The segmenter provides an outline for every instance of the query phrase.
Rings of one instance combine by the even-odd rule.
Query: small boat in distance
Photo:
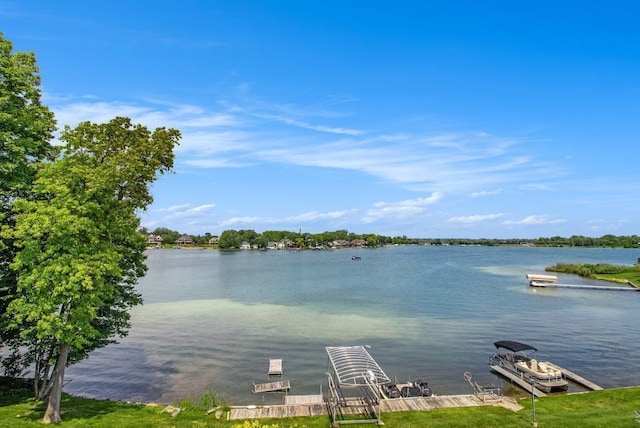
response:
[[[499,373],[505,371],[517,378],[522,379],[542,392],[565,391],[568,389],[568,383],[561,371],[551,366],[550,362],[540,362],[533,358],[533,353],[537,352],[537,348],[523,343],[512,341],[498,341],[493,343],[497,350],[490,358],[490,368]],[[532,351],[528,354],[527,355],[527,351]]]
[[[354,260],[361,260],[361,256],[354,255],[351,259]]]

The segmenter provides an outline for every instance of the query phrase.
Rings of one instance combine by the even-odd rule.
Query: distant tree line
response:
[[[588,237],[577,235],[566,238],[556,236],[548,238],[539,238],[534,241],[536,246],[555,247],[591,247],[614,248],[640,248],[640,237],[636,235],[626,236],[616,236],[608,234],[598,238]]]
[[[469,238],[410,238],[404,235],[392,237],[375,234],[357,234],[346,230],[326,231],[318,234],[272,230],[259,233],[252,229],[247,230],[225,230],[219,237],[218,249],[238,249],[244,241],[254,248],[266,248],[269,242],[280,242],[284,240],[289,240],[294,248],[309,248],[323,246],[336,241],[347,241],[362,240],[368,248],[387,245],[439,245],[468,246],[526,246],[549,247],[590,247],[613,248],[640,248],[640,235],[623,236],[605,235],[601,237],[590,237],[575,235],[568,237],[553,236],[534,239],[508,238],[510,239],[484,238],[473,239]],[[195,245],[208,245],[210,240],[214,235],[207,233],[203,235],[189,235],[163,227],[159,227],[152,231],[142,228],[141,232],[145,234],[152,234],[161,236],[164,244],[174,245],[180,236],[190,236]]]

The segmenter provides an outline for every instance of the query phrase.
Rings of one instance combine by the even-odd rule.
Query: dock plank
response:
[[[561,371],[566,378],[587,388],[593,390],[603,390],[604,388],[585,378],[573,372],[559,366],[553,363],[546,362],[546,364],[556,370]]]
[[[257,419],[262,418],[278,418],[301,417],[306,417],[327,415],[326,405],[324,404],[302,405],[284,405],[262,406],[235,406],[231,407],[229,415],[229,420]]]
[[[486,403],[473,394],[467,395],[447,395],[427,397],[388,399],[381,400],[379,408],[381,413],[405,411],[427,411],[446,408],[459,407],[474,407],[495,405],[502,406],[513,411],[518,411],[522,409],[515,400],[511,401],[504,399],[497,403]],[[267,406],[232,406],[229,415],[229,420],[235,420],[265,418],[278,418],[329,415],[326,403],[321,402],[316,404],[290,404]],[[340,411],[344,414],[356,414],[361,411],[362,406],[356,406],[354,402],[350,406],[341,408]],[[319,395],[314,397],[323,398]]]
[[[282,359],[270,359],[269,362],[269,366],[268,375],[271,376],[279,376],[283,374],[282,363]]]
[[[285,397],[284,404],[287,405],[303,405],[316,404],[320,404],[324,403],[324,399],[322,394],[317,394],[315,395],[288,395]]]
[[[512,374],[512,373],[496,365],[491,365],[490,368],[496,372],[502,375],[520,386],[524,389],[531,392],[533,388],[533,394],[538,397],[545,397],[546,395],[544,392],[536,388],[532,387],[532,385],[521,378]]]
[[[531,281],[530,284],[532,287],[541,288],[555,288],[578,289],[607,290],[614,291],[633,291],[637,292],[640,291],[640,288],[635,287],[631,286],[601,286],[597,285],[575,284],[548,283],[536,281]]]
[[[281,380],[279,381],[269,382],[257,384],[254,384],[254,393],[262,393],[271,392],[286,391],[290,389],[290,380]]]

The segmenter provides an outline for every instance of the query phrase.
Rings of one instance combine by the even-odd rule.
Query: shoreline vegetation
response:
[[[578,275],[587,278],[631,285],[637,288],[640,283],[640,265],[626,266],[627,265],[595,264],[577,264],[559,263],[545,268],[547,272],[566,273]]]
[[[139,232],[144,235],[150,248],[212,248],[225,250],[254,249],[258,250],[267,249],[311,249],[315,250],[322,249],[355,247],[360,248],[372,248],[391,245],[473,246],[513,246],[536,247],[573,247],[596,248],[640,248],[640,236],[635,235],[627,236],[604,235],[600,237],[588,237],[576,235],[567,238],[558,236],[533,238],[534,239],[516,238],[499,239],[495,238],[414,238],[403,236],[386,236],[373,233],[358,234],[345,230],[327,231],[320,233],[314,233],[283,231],[266,231],[259,233],[254,230],[226,230],[219,236],[208,233],[201,235],[188,235],[164,227],[160,227],[151,231],[143,227]]]
[[[67,427],[83,427],[87,426],[115,428],[120,427],[215,427],[246,428],[327,427],[330,423],[329,416],[262,420],[226,421],[227,404],[222,404],[215,393],[208,393],[197,399],[186,399],[173,406],[122,402],[92,399],[63,394],[64,421],[60,425]],[[581,393],[556,395],[535,399],[535,421],[539,427],[594,427],[605,426],[628,427],[638,426],[640,419],[640,387],[628,387]],[[517,401],[524,408],[519,411],[513,411],[497,406],[454,408],[428,411],[388,412],[381,415],[385,425],[392,427],[460,427],[497,426],[528,427],[532,425],[533,410],[531,398],[524,398]],[[33,400],[30,380],[25,379],[0,378],[0,427],[24,428],[42,426],[41,417],[47,402]]]

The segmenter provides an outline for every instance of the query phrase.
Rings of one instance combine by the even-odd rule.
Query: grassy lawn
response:
[[[570,273],[585,277],[625,284],[629,281],[633,282],[635,285],[640,286],[640,266],[627,266],[604,264],[564,264],[561,263],[545,268],[546,271],[565,273]]]
[[[224,415],[219,421],[214,414],[206,415],[206,409],[196,403],[180,403],[186,409],[174,417],[163,411],[164,406],[155,407],[81,398],[65,395],[62,404],[63,427],[102,427],[109,428],[132,427],[204,427],[247,428],[312,428],[329,426],[329,417],[279,419],[275,420],[227,421]],[[640,387],[634,387],[568,395],[552,396],[536,399],[536,419],[539,427],[640,427],[635,412],[640,410]],[[525,408],[516,413],[500,407],[456,408],[422,412],[383,413],[382,418],[386,427],[400,428],[445,427],[530,427],[532,420],[531,399],[524,399],[519,402]],[[36,402],[30,398],[31,393],[30,384],[9,385],[0,385],[0,427],[42,427],[41,421],[46,403]],[[374,425],[357,425],[365,427]]]

